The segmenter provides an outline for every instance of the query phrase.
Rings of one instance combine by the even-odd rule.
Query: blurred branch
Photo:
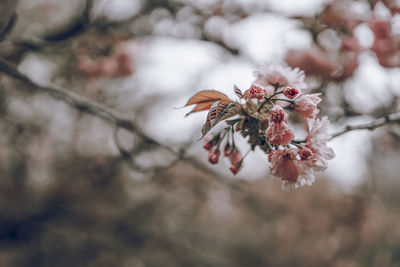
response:
[[[155,145],[160,147],[177,156],[177,159],[187,162],[195,168],[218,177],[217,174],[195,158],[185,156],[186,149],[182,148],[177,151],[170,147],[161,143],[144,133],[137,127],[133,121],[128,118],[125,118],[117,112],[104,105],[72,92],[61,88],[55,85],[48,86],[44,85],[40,85],[25,75],[19,72],[15,66],[4,59],[0,58],[0,71],[5,73],[21,81],[35,89],[49,94],[49,95],[66,103],[80,111],[88,113],[111,123],[118,127],[125,129],[141,138],[143,142],[146,142],[150,145]],[[233,184],[220,177],[218,180],[224,184]],[[175,160],[172,164],[176,164]]]
[[[4,39],[8,33],[10,33],[14,26],[17,19],[16,8],[18,4],[18,0],[4,0],[0,1],[0,14],[1,12],[0,21],[0,41]]]
[[[400,113],[394,113],[396,114],[392,114],[386,115],[387,116],[375,120],[365,124],[353,125],[348,125],[342,130],[335,133],[331,134],[331,139],[332,139],[339,136],[351,131],[360,130],[371,130],[371,131],[379,127],[383,126],[387,124],[396,122],[400,122]]]
[[[383,126],[390,123],[400,122],[400,113],[393,113],[395,114],[390,114],[378,119],[372,121],[368,123],[356,125],[347,125],[341,130],[335,133],[329,135],[331,136],[330,140],[331,140],[339,136],[351,131],[360,130],[368,130],[372,131],[375,129]],[[307,141],[305,140],[295,140],[291,142],[293,142],[297,144],[304,143]]]
[[[60,41],[64,40],[69,39],[84,32],[89,28],[90,24],[90,12],[92,8],[93,4],[93,0],[86,0],[85,3],[85,7],[81,15],[78,19],[74,20],[73,24],[68,26],[67,28],[63,30],[56,33],[51,34],[45,37],[46,42],[47,41]]]
[[[0,33],[0,41],[5,39],[10,32],[11,32],[15,25],[18,17],[16,13],[14,13],[10,19],[10,20],[3,32]]]

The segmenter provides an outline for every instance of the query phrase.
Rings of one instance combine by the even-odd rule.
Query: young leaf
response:
[[[204,125],[202,130],[203,138],[207,133],[208,131],[221,121],[231,117],[240,113],[241,109],[241,105],[230,101],[231,100],[220,100],[216,102],[214,102],[214,103],[210,108],[205,125]]]
[[[186,116],[190,115],[190,114],[195,112],[202,111],[210,109],[210,108],[213,103],[214,102],[203,102],[205,103],[200,103],[195,106],[192,110],[185,115]]]
[[[224,94],[218,91],[212,90],[204,90],[197,93],[191,97],[185,105],[186,106],[193,105],[197,105],[190,112],[185,115],[187,116],[194,112],[196,112],[209,109],[214,102],[222,100],[226,101],[230,101],[228,97]]]
[[[234,90],[235,94],[240,98],[238,99],[242,99],[244,96],[240,89],[235,85],[234,86]]]

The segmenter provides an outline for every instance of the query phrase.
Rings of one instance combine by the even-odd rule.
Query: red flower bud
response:
[[[258,85],[254,84],[252,84],[248,92],[248,97],[251,98],[263,99],[266,93],[266,89],[265,89]]]
[[[220,153],[219,149],[217,148],[209,150],[208,161],[213,164],[217,164],[219,159]]]
[[[209,143],[205,143],[203,147],[204,149],[209,150],[210,150],[212,146],[211,143],[207,142]]]
[[[215,134],[213,135],[207,136],[205,139],[205,143],[203,147],[204,149],[209,150],[216,145],[217,145],[220,138],[219,134]]]
[[[230,144],[228,142],[225,146],[224,151],[224,156],[229,157],[231,155],[231,151],[232,149]]]
[[[283,90],[284,95],[290,99],[292,99],[300,92],[297,89],[288,87]]]
[[[241,167],[242,163],[241,165],[242,162],[239,162],[239,163],[231,165],[231,167],[229,168],[231,172],[235,175],[240,171],[242,166]]]

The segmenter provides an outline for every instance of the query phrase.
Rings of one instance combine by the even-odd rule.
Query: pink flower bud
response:
[[[292,88],[288,87],[283,90],[284,95],[290,99],[294,99],[294,98],[299,92],[296,88]]]
[[[204,141],[206,143],[203,146],[204,149],[209,150],[217,144],[218,144],[218,142],[220,138],[219,134],[212,134],[214,135],[207,136]]]
[[[279,124],[285,121],[285,112],[282,107],[278,105],[274,105],[270,112],[270,121],[274,123]]]
[[[220,153],[219,149],[217,148],[219,147],[209,150],[208,161],[213,164],[217,164],[219,159]]]
[[[263,99],[266,93],[266,89],[256,84],[252,84],[250,88],[248,93],[248,97],[251,98]]]
[[[203,147],[204,149],[209,150],[210,150],[212,146],[211,143],[207,142],[209,143],[205,143]]]
[[[314,118],[319,112],[318,108],[317,110],[317,105],[321,102],[321,98],[318,96],[321,94],[317,93],[319,94],[301,94],[295,101],[296,106],[295,110],[301,114],[304,118]]]
[[[289,125],[285,122],[280,123],[282,124],[272,123],[271,122],[266,131],[266,136],[269,141],[271,144],[280,145],[287,145],[293,140],[294,136],[293,132]]]
[[[241,160],[242,162],[243,157],[241,153],[237,148],[233,148],[232,150],[229,158],[232,164],[236,164],[240,162]]]
[[[238,149],[234,147],[231,152],[230,157],[229,156],[232,165],[231,165],[230,169],[233,174],[235,175],[241,170],[243,159],[243,157],[241,153]]]
[[[241,170],[241,163],[239,164],[240,163],[231,165],[231,167],[229,168],[231,172],[235,175]]]
[[[231,154],[232,147],[231,146],[228,142],[225,146],[224,151],[224,156],[229,157]]]

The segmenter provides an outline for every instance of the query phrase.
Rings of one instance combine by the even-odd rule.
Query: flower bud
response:
[[[208,136],[205,138],[205,144],[203,146],[204,149],[209,150],[217,144],[220,138],[219,134],[216,134]]]
[[[232,164],[235,164],[241,161],[242,161],[243,157],[241,153],[238,149],[234,147],[231,151],[230,157],[229,158]]]
[[[240,165],[242,165],[241,162],[240,163],[231,165],[232,166],[228,169],[235,175],[240,171],[242,166]]]
[[[280,124],[281,123],[284,121],[285,121],[285,112],[282,107],[278,105],[274,105],[270,112],[270,120],[274,123]]]
[[[241,170],[243,159],[243,157],[241,153],[237,148],[233,147],[229,158],[232,164],[230,168],[229,168],[234,175],[235,175]]]
[[[208,161],[213,164],[217,164],[219,159],[220,153],[219,149],[218,148],[217,146],[216,148],[214,148],[210,150],[209,149]]]
[[[224,150],[224,156],[228,157],[232,154],[231,153],[232,148],[229,142],[225,145]]]
[[[293,99],[299,92],[296,88],[292,88],[288,87],[283,90],[284,95],[290,99]]]
[[[248,92],[248,97],[251,98],[263,99],[266,93],[266,89],[265,89],[259,85],[255,84],[252,84]]]

